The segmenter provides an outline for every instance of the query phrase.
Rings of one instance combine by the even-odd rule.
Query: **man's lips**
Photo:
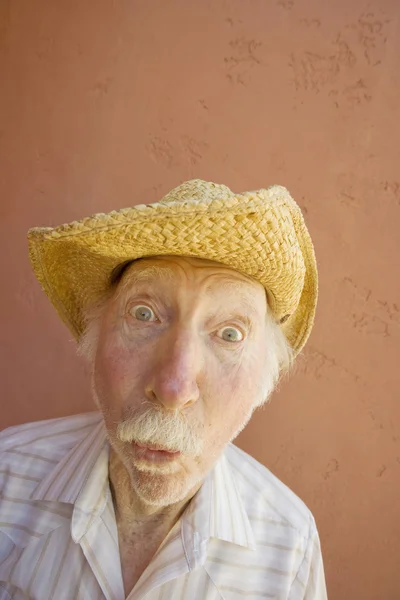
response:
[[[155,459],[159,458],[170,459],[177,458],[181,454],[180,451],[173,452],[162,448],[161,446],[153,445],[142,444],[137,442],[132,442],[133,446],[140,450],[141,453],[143,453],[143,458],[150,459]]]

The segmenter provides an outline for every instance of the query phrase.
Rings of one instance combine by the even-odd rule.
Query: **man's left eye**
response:
[[[219,333],[219,337],[221,337],[224,341],[231,342],[238,342],[243,340],[243,333],[238,329],[234,327],[224,327]]]
[[[140,321],[145,321],[149,322],[157,320],[155,315],[152,309],[145,305],[137,305],[139,306],[135,306],[129,311],[132,316],[136,319]]]

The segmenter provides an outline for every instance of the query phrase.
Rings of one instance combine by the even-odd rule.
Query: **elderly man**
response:
[[[206,600],[262,599],[323,600],[326,594],[320,546],[314,519],[304,504],[263,466],[231,443],[257,408],[266,402],[279,378],[304,345],[312,327],[317,295],[317,274],[312,244],[300,211],[285,188],[277,187],[236,195],[226,187],[194,179],[181,185],[157,203],[97,215],[59,228],[36,228],[29,233],[31,259],[35,273],[58,313],[76,337],[80,354],[90,362],[97,412],[14,427],[1,433],[0,600],[12,599]]]

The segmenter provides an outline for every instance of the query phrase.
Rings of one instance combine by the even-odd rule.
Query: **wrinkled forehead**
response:
[[[247,275],[236,270],[224,264],[210,260],[201,258],[180,256],[158,256],[154,257],[147,257],[126,263],[120,266],[114,282],[120,288],[127,288],[140,282],[153,281],[158,282],[173,281],[178,275],[184,271],[188,274],[199,275],[208,281],[208,285],[211,286],[216,282],[221,283],[226,287],[230,285],[235,286],[239,286],[243,289],[248,288],[249,292],[256,290],[262,291],[266,294],[264,287],[257,281]]]
[[[243,305],[255,312],[265,314],[268,304],[267,292],[261,283],[238,271],[218,262],[193,257],[175,256],[159,256],[140,259],[127,263],[120,268],[118,279],[114,280],[115,299],[125,297],[131,293],[134,289],[147,283],[153,288],[162,287],[169,294],[180,293],[181,276],[191,278],[197,290],[197,299],[207,295],[216,298],[215,294],[226,303]]]

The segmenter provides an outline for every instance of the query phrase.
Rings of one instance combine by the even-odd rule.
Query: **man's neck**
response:
[[[126,597],[134,587],[142,574],[180,517],[193,494],[181,502],[167,507],[159,507],[150,505],[142,501],[134,490],[127,470],[114,451],[110,447],[109,473],[110,485],[113,499],[118,535],[122,574]]]

